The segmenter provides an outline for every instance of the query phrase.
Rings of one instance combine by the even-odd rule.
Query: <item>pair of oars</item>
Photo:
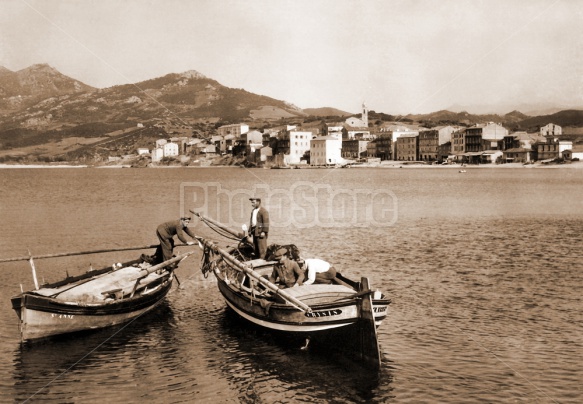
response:
[[[88,251],[68,252],[52,254],[38,255],[32,255],[17,257],[10,258],[0,259],[0,263],[6,262],[19,261],[28,261],[32,259],[37,259],[52,258],[72,256],[114,252],[136,250],[142,250],[154,248],[159,246],[155,244],[153,245],[149,245],[130,247],[115,248],[109,249],[92,250]],[[189,244],[178,244],[174,247],[186,246]]]

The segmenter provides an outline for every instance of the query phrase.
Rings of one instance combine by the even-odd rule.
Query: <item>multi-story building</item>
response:
[[[384,134],[389,134],[391,137],[391,147],[390,154],[392,156],[388,159],[399,160],[403,160],[399,156],[396,147],[396,143],[398,138],[403,136],[407,136],[411,135],[418,136],[419,130],[410,129],[406,127],[398,127],[397,129],[385,131]]]
[[[466,151],[471,152],[471,151],[494,150],[498,149],[498,143],[504,139],[504,137],[508,135],[508,130],[502,126],[498,124],[490,122],[490,123],[483,125],[483,124],[470,127],[465,129],[466,139]],[[470,143],[468,141],[468,136],[472,138]]]
[[[540,161],[549,160],[553,160],[557,158],[562,157],[562,152],[569,149],[573,149],[573,143],[565,141],[559,141],[559,138],[555,137],[547,136],[545,139],[537,142],[532,145],[534,154],[533,159]]]
[[[396,156],[396,160],[403,161],[416,161],[420,159],[418,158],[419,152],[419,139],[418,135],[414,134],[409,134],[405,135],[402,135],[397,138],[395,144]]]
[[[343,160],[341,156],[342,140],[331,136],[326,136],[324,137],[318,137],[311,140],[310,155],[310,165],[319,166],[340,164]]]
[[[419,148],[419,160],[429,162],[437,161],[438,159],[439,135],[439,131],[435,129],[430,130],[423,130],[419,132],[418,140]]]
[[[550,123],[540,128],[540,135],[545,137],[550,136],[552,137],[562,135],[562,127],[554,124]]]
[[[342,140],[342,146],[341,155],[343,158],[350,159],[359,160],[357,159],[364,158],[367,154],[367,144],[370,142],[363,140],[358,140]]]
[[[374,140],[367,143],[366,148],[366,152],[367,158],[377,158],[378,150],[377,146],[377,142],[380,140],[378,138]]]
[[[162,146],[163,150],[164,157],[172,157],[177,156],[180,154],[179,145],[176,143],[171,142],[167,142]]]
[[[299,164],[302,158],[306,152],[311,150],[310,142],[313,136],[312,132],[308,131],[304,131],[290,130],[291,131],[286,131],[281,135],[277,144],[277,154],[284,154],[284,164]]]
[[[381,161],[389,160],[393,159],[393,148],[392,133],[379,133],[378,137],[372,141],[367,144],[367,157],[373,157],[380,158]]]
[[[479,124],[461,131],[456,131],[452,133],[452,153],[459,160],[463,162],[480,164],[479,163],[483,162],[482,155],[487,151],[495,151],[501,149],[504,143],[504,139],[508,134],[508,130],[500,125],[491,122],[487,124]],[[493,155],[489,152],[488,157]]]
[[[443,155],[447,160],[447,156],[451,153],[451,149],[445,150],[442,146],[446,144],[451,145],[452,139],[452,133],[455,133],[456,128],[449,126],[440,126],[425,130],[419,130],[419,160],[428,162],[439,161],[443,161]]]
[[[451,146],[451,153],[456,156],[461,155],[465,152],[465,131],[463,130],[458,130],[460,131],[455,131],[452,133]]]
[[[243,134],[247,133],[249,131],[249,127],[247,124],[239,123],[241,124],[236,124],[224,125],[218,128],[217,129],[217,134],[221,136],[232,135],[238,138]]]

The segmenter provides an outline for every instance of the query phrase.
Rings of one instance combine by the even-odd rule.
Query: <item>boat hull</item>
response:
[[[307,341],[324,336],[328,346],[346,345],[347,353],[377,370],[380,368],[381,358],[377,332],[377,328],[387,316],[387,311],[390,301],[379,291],[372,290],[368,278],[362,276],[359,282],[347,278],[336,272],[329,283],[300,284],[290,288],[283,288],[274,283],[274,278],[281,277],[277,262],[275,252],[284,249],[292,260],[300,261],[299,249],[294,245],[269,245],[265,258],[257,258],[253,251],[253,247],[245,236],[230,230],[221,224],[198,215],[202,219],[232,235],[240,241],[237,247],[221,248],[215,243],[198,237],[199,244],[204,250],[201,271],[205,276],[212,271],[216,277],[219,290],[229,307],[244,319],[255,325],[271,330],[306,337]]]
[[[172,272],[166,272],[161,275],[155,274],[151,276],[155,281],[145,285],[136,291],[123,295],[123,289],[120,290],[121,295],[116,298],[105,298],[101,301],[89,301],[85,298],[71,299],[72,293],[76,288],[90,290],[93,282],[97,282],[97,278],[69,287],[65,284],[60,286],[58,296],[46,295],[48,291],[56,290],[49,288],[26,292],[12,298],[12,306],[20,320],[19,326],[22,340],[27,341],[49,338],[58,335],[90,330],[94,330],[122,324],[130,321],[153,309],[162,302],[171,289],[174,277]],[[127,289],[132,290],[132,286],[128,282]],[[65,296],[67,292],[69,299],[59,298]]]
[[[285,303],[276,303],[272,304],[266,303],[263,299],[254,297],[250,294],[242,292],[237,287],[218,278],[218,287],[228,306],[243,318],[259,326],[278,331],[298,333],[304,333],[308,335],[341,328],[356,324],[361,318],[360,301],[356,299],[348,299],[335,302],[314,304],[310,306],[312,311],[307,313]],[[373,308],[375,325],[379,326],[387,314],[388,300],[378,299],[373,301]],[[314,290],[320,289],[325,290],[326,285],[311,285]],[[329,300],[339,299],[332,296],[331,291]],[[303,286],[299,288],[308,288],[308,286]]]

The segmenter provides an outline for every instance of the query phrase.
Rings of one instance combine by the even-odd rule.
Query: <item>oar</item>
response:
[[[192,213],[198,217],[203,221],[209,222],[210,223],[216,226],[232,235],[237,238],[241,239],[247,235],[243,232],[240,232],[233,230],[219,222],[218,222],[211,218],[206,217],[199,213],[193,210],[188,210]]]
[[[136,250],[140,250],[154,248],[158,247],[158,244],[141,246],[132,247],[128,247],[109,249],[93,250],[89,251],[71,252],[52,254],[33,256],[32,255],[12,258],[0,259],[0,263],[6,262],[19,261],[29,261],[31,258],[34,259],[52,258],[61,257],[92,254],[102,253],[123,251]],[[189,244],[178,244],[174,247],[186,246]]]

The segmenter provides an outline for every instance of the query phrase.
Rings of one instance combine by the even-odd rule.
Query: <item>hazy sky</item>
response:
[[[173,73],[195,70],[229,87],[238,88],[290,102],[301,108],[330,106],[351,112],[359,112],[363,100],[371,110],[393,114],[433,112],[442,109],[471,109],[482,105],[496,112],[507,112],[522,104],[551,104],[561,106],[583,106],[583,0],[360,0],[0,0],[0,66],[16,71],[38,63],[47,63],[66,75],[98,88],[137,82]]]

